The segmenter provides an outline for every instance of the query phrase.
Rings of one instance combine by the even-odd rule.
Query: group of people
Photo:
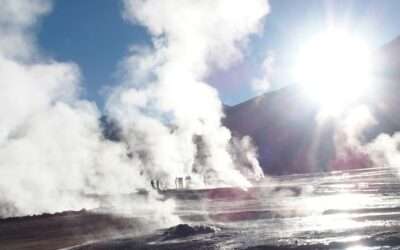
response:
[[[176,177],[175,180],[175,188],[178,189],[190,188],[191,184],[191,176],[188,176],[184,177]],[[160,181],[152,179],[151,181],[151,185],[153,189],[160,190],[162,190]]]
[[[175,184],[177,190],[178,189],[190,188],[191,180],[191,176],[186,176],[185,178],[181,177],[177,177],[175,180]]]
[[[160,181],[158,180],[153,180],[152,178],[151,183],[151,185],[153,189],[160,190],[161,190],[160,183]]]

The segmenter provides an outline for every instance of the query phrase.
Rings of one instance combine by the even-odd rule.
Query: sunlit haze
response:
[[[367,42],[344,31],[336,30],[333,29],[317,35],[301,46],[294,69],[294,77],[296,82],[300,84],[309,97],[317,101],[323,110],[329,113],[338,113],[351,103],[365,94],[371,85],[373,65],[372,54]]]
[[[400,249],[400,0],[113,0],[72,1],[68,0],[0,0],[0,249],[36,250],[71,249],[77,250],[166,249],[200,249],[249,250],[260,249],[323,250]]]

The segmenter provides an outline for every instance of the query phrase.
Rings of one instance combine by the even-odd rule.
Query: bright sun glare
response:
[[[333,114],[340,112],[351,103],[363,95],[368,89],[371,84],[372,77],[373,63],[371,51],[364,41],[345,32],[336,30],[331,30],[324,33],[320,34],[312,39],[300,50],[295,67],[294,72],[295,81],[299,83],[307,94],[312,98],[318,101],[323,111]]]

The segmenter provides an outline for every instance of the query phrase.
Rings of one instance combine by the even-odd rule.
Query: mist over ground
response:
[[[213,73],[227,70],[243,60],[251,40],[262,33],[271,10],[269,1],[195,0],[158,1],[154,0],[121,0],[120,17],[133,28],[139,26],[145,29],[150,38],[148,43],[131,45],[116,67],[117,84],[106,86],[104,110],[82,96],[86,88],[80,64],[72,61],[59,61],[48,54],[37,41],[41,23],[58,2],[50,0],[0,0],[0,232],[2,244],[28,249],[63,247],[78,249],[88,246],[94,241],[93,249],[148,247],[199,247],[219,249],[228,244],[228,248],[249,248],[263,246],[304,246],[308,249],[352,246],[343,235],[350,234],[363,238],[349,242],[391,246],[399,246],[398,220],[393,219],[398,213],[398,170],[400,158],[400,126],[398,112],[398,59],[392,55],[399,52],[400,43],[398,39],[377,50],[376,58],[380,65],[376,70],[373,81],[376,89],[357,100],[336,116],[326,116],[319,105],[307,98],[300,86],[294,85],[265,93],[272,88],[276,54],[268,52],[263,61],[262,72],[249,83],[259,96],[234,106],[224,106],[216,89],[208,82]],[[185,188],[178,188],[179,180],[185,180]],[[319,218],[319,225],[313,225],[313,218]],[[357,203],[354,207],[341,205],[353,202]],[[49,243],[43,240],[44,235],[49,235]]]

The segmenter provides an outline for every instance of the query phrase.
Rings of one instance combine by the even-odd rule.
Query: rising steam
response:
[[[48,0],[2,0],[0,9],[0,216],[10,216],[75,209],[99,207],[103,205],[99,196],[104,195],[113,196],[143,188],[149,189],[150,179],[170,180],[178,176],[192,175],[194,184],[204,185],[204,176],[211,174],[221,184],[248,186],[249,182],[244,174],[263,175],[256,159],[256,152],[249,139],[233,140],[229,130],[221,125],[222,107],[217,92],[203,81],[212,70],[228,67],[241,58],[241,48],[245,46],[249,35],[258,31],[268,10],[267,2],[262,0],[240,1],[223,0],[193,1],[124,1],[124,18],[133,23],[145,26],[152,36],[152,47],[135,47],[121,64],[123,75],[122,84],[114,89],[108,100],[106,109],[108,117],[121,128],[121,136],[118,141],[105,140],[99,121],[101,115],[95,104],[79,98],[80,74],[77,64],[57,62],[42,55],[35,43],[35,28],[39,19],[50,11],[52,2]],[[156,195],[150,192],[150,198],[143,202],[157,202],[159,208],[172,205],[156,201]]]
[[[101,205],[99,199],[89,195],[110,195],[130,192],[146,186],[145,179],[140,176],[139,167],[141,163],[129,158],[124,145],[107,141],[103,138],[99,123],[99,112],[94,104],[79,98],[79,89],[80,75],[78,66],[72,63],[61,63],[42,56],[35,46],[34,27],[39,18],[50,11],[51,2],[43,0],[10,0],[1,2],[0,13],[0,128],[0,216],[9,216],[66,210],[97,207]]]
[[[173,177],[191,175],[200,186],[204,177],[211,173],[218,184],[248,186],[250,183],[242,173],[243,164],[239,161],[235,162],[230,150],[233,146],[231,132],[220,124],[223,116],[222,106],[215,90],[203,80],[215,69],[226,68],[242,57],[241,48],[245,46],[249,35],[260,30],[263,18],[268,12],[267,2],[261,0],[249,1],[228,1],[224,0],[194,1],[159,1],[125,0],[124,18],[132,23],[145,26],[152,36],[152,47],[135,47],[122,64],[124,80],[124,84],[115,90],[108,103],[107,110],[110,117],[119,122],[122,129],[123,137],[128,144],[134,158],[139,159],[144,165],[144,172],[153,178],[162,178],[170,182]],[[249,164],[256,174],[262,173],[257,161],[250,157]],[[252,147],[235,150],[246,155]],[[241,144],[235,143],[235,147]]]
[[[379,167],[392,167],[398,170],[400,162],[400,134],[397,132],[392,135],[385,133],[381,133],[370,140],[366,140],[365,135],[367,129],[379,124],[369,108],[365,105],[357,105],[341,117],[341,121],[337,122],[334,138],[336,151],[333,167],[345,169],[352,168]]]

